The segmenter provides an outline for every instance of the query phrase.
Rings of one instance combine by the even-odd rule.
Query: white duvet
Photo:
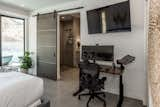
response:
[[[18,72],[10,72],[6,73],[0,73],[0,107],[27,107],[31,104],[32,104],[40,98],[42,97],[43,93],[43,80],[39,78],[32,76],[28,75]]]

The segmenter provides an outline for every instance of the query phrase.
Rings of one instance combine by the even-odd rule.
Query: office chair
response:
[[[99,79],[99,71],[100,67],[97,64],[93,63],[85,62],[84,64],[83,62],[79,64],[80,72],[80,84],[81,88],[86,89],[90,90],[89,91],[88,93],[79,94],[79,97],[78,97],[80,100],[81,96],[90,96],[88,101],[87,103],[87,107],[89,107],[89,104],[92,99],[96,98],[103,102],[104,103],[104,107],[106,107],[105,94],[105,93],[100,90],[103,89],[104,89],[104,83],[106,79],[106,77],[104,77],[101,79]],[[103,97],[100,97],[100,95],[103,95]]]

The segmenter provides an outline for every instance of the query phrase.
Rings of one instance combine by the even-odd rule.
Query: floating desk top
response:
[[[122,75],[124,71],[119,68],[121,67],[117,67],[113,68],[112,66],[106,65],[100,65],[100,72],[109,73],[109,74],[118,75]]]

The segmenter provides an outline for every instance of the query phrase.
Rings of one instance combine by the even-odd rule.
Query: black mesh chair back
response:
[[[105,93],[100,90],[104,88],[104,82],[106,79],[105,77],[101,79],[99,79],[99,74],[100,68],[98,64],[94,63],[90,63],[87,61],[84,62],[82,62],[79,64],[80,72],[80,85],[82,89],[88,89],[89,91],[89,93],[84,93],[79,95],[79,100],[81,96],[87,96],[89,95],[90,97],[87,103],[87,107],[89,107],[89,102],[92,101],[90,100],[95,98],[95,97],[102,101],[104,103],[104,107],[106,106],[106,104],[105,99],[104,99],[99,96],[97,96],[101,94],[105,96]]]
[[[99,77],[99,66],[97,64],[91,63],[81,63],[79,64],[80,72],[80,83],[83,89],[84,88],[85,89],[86,88],[91,90],[92,88],[93,86],[94,88],[92,89],[94,89],[96,88],[92,85],[95,83],[96,83],[96,81]]]

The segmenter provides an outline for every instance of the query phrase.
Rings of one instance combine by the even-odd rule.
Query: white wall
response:
[[[87,32],[87,26],[86,13],[82,11],[81,17],[82,22],[81,24],[83,28],[82,27],[82,31],[81,40],[83,45],[94,45],[98,43],[101,45],[114,45],[115,47],[115,59],[121,58],[122,57],[127,54],[128,54],[132,55],[136,57],[136,61],[133,63],[127,66],[124,75],[124,94],[129,97],[140,99],[144,101],[144,104],[146,104],[146,88],[147,90],[146,83],[147,85],[146,80],[145,61],[145,45],[146,38],[144,34],[144,1],[140,0],[130,0],[131,4],[131,10],[132,28],[132,32],[116,33],[93,35],[88,35]],[[104,0],[100,0],[93,2],[93,0],[89,0],[91,1],[84,1],[85,7],[87,7],[86,10],[92,9],[96,7],[100,7],[107,4],[107,5],[118,2],[120,0],[108,0],[104,2]],[[118,89],[118,83],[111,77],[109,77],[108,85],[107,89],[112,92],[117,93]],[[113,81],[113,84],[109,84],[110,81]],[[110,87],[114,87],[111,90]]]
[[[7,5],[3,3],[0,2],[0,14],[5,15],[16,17],[24,18],[28,18],[30,13],[29,11],[23,10],[22,8],[14,7],[16,6]]]
[[[94,45],[98,43],[98,44],[103,45],[114,45],[115,47],[115,59],[121,58],[122,57],[127,54],[128,54],[132,55],[136,57],[136,61],[130,65],[126,66],[126,70],[124,74],[124,92],[125,96],[142,100],[145,105],[146,105],[147,94],[147,87],[146,83],[147,77],[146,68],[146,64],[145,60],[146,56],[145,54],[146,50],[146,40],[144,27],[145,21],[144,23],[145,9],[144,11],[145,4],[145,0],[130,0],[131,10],[132,30],[131,32],[112,33],[104,34],[99,34],[89,35],[88,33],[86,11],[92,9],[108,5],[120,2],[126,0],[80,0],[82,1],[73,2],[56,6],[46,8],[35,11],[34,13],[41,12],[39,13],[51,12],[55,9],[60,10],[58,9],[63,9],[80,6],[84,6],[85,8],[80,10],[76,10],[81,13],[81,44],[84,45]],[[106,87],[108,91],[114,93],[118,93],[118,78],[116,78],[112,76],[108,76],[109,79],[107,81]]]
[[[29,40],[28,38],[29,42],[29,46],[27,47],[29,47],[29,51],[32,53],[33,65],[32,69],[30,69],[30,73],[36,75],[37,75],[37,71],[36,73],[37,69],[37,65],[36,67],[37,63],[37,55],[36,57],[37,53],[37,18],[35,17],[30,17],[29,20]]]

